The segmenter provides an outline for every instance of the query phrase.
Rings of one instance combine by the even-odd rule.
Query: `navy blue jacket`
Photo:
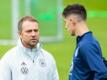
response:
[[[97,40],[96,42],[96,39],[93,37],[92,32],[88,32],[86,33],[80,37],[77,37],[77,45],[73,58],[73,65],[72,63],[69,76],[69,80],[107,80],[107,69],[103,61],[102,54],[102,52],[99,44]]]

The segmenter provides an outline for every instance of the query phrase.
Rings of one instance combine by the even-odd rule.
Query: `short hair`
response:
[[[18,23],[18,32],[21,32],[22,30],[22,25],[24,21],[25,21],[37,22],[38,24],[38,21],[32,16],[25,16],[21,18]]]
[[[79,15],[82,19],[82,20],[86,20],[87,18],[87,14],[86,10],[84,6],[79,4],[72,4],[74,5],[69,5],[64,9],[62,14],[65,18],[70,15],[73,14]]]

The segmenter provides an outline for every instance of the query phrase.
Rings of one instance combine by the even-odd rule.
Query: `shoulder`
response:
[[[88,39],[84,39],[78,44],[79,48],[80,48],[84,50],[85,49],[87,49],[92,48],[90,49],[95,48],[97,48],[95,49],[100,48],[100,45],[98,41],[93,37],[92,37]]]
[[[100,48],[100,46],[97,40],[94,39],[90,40],[83,40],[81,43],[80,41],[79,48],[83,50],[89,49],[93,49],[93,48],[97,49],[99,46]]]
[[[14,58],[14,56],[17,51],[17,47],[15,47],[7,51],[1,59],[1,61],[3,61],[10,62],[8,61],[12,59],[13,56]]]
[[[93,55],[97,55],[101,54],[101,51],[100,46],[99,46],[95,43],[91,42],[87,42],[89,43],[83,44],[80,46],[79,47],[79,52],[81,55],[86,57],[87,56],[88,57]]]
[[[87,42],[85,43],[81,43],[79,47],[79,50],[85,51],[88,50],[96,49],[96,44],[95,44],[92,42]]]

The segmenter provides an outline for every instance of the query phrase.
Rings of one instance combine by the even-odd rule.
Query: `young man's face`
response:
[[[76,35],[77,23],[77,16],[75,15],[70,15],[68,16],[64,19],[65,23],[65,27],[72,36],[75,36]]]
[[[24,21],[22,25],[22,30],[19,34],[20,37],[24,46],[27,47],[35,47],[39,41],[39,34],[38,23],[37,22],[25,21]]]

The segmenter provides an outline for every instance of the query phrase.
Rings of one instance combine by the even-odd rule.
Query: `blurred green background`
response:
[[[62,1],[63,3],[63,9],[66,5],[70,4],[77,3],[83,4],[86,8],[88,12],[88,18],[87,23],[91,31],[93,31],[94,34],[97,39],[100,43],[102,48],[103,54],[103,55],[107,60],[107,4],[106,6],[107,0],[64,0]],[[69,33],[65,30],[64,25],[63,23],[63,25],[64,39],[61,41],[49,43],[43,43],[43,48],[52,53],[53,56],[55,57],[59,73],[60,79],[61,80],[67,80],[68,78],[69,70],[72,58],[73,53],[75,46],[75,37],[71,37]],[[12,21],[11,16],[12,18],[11,6],[12,8],[11,4],[11,0],[0,0],[0,39],[11,39],[11,34],[12,36],[11,30],[12,32],[11,25]],[[0,45],[0,59],[3,56],[6,51],[15,46],[13,45]],[[25,1],[21,0],[20,0],[20,5]],[[21,11],[24,12],[23,9],[23,7],[20,7]],[[44,3],[43,3],[39,3],[37,4],[44,5]],[[55,0],[48,0],[53,2]],[[45,5],[47,4],[46,2]],[[54,29],[53,27],[52,29]],[[55,7],[56,9],[56,6]],[[50,11],[51,13],[51,10]]]

